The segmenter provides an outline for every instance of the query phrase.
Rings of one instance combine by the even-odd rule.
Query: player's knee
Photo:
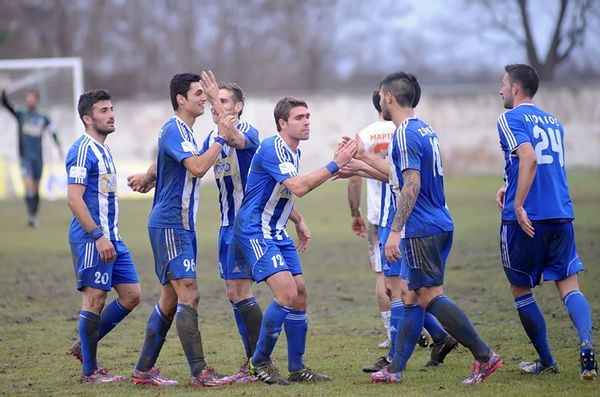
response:
[[[134,309],[141,301],[142,295],[141,288],[133,288],[127,291],[127,293],[123,296],[119,296],[119,299],[126,308],[130,310]]]
[[[275,298],[278,303],[283,306],[289,307],[293,307],[296,301],[298,296],[297,292],[295,288],[291,288],[280,292],[276,294]]]

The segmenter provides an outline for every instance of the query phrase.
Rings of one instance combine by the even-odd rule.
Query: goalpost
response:
[[[4,89],[12,105],[22,105],[26,92],[33,89],[39,93],[40,101],[39,109],[48,115],[55,126],[61,140],[63,152],[67,149],[66,145],[74,139],[83,130],[77,111],[77,104],[79,97],[83,92],[83,63],[80,57],[64,58],[0,59],[0,89]],[[16,120],[2,107],[0,111],[0,198],[23,195],[20,180],[18,166]],[[45,137],[44,151],[46,162],[42,183],[42,195],[51,198],[60,195],[61,183],[55,180],[64,159],[59,159],[50,137]]]

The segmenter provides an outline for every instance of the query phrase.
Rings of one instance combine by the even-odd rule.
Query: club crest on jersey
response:
[[[100,178],[100,191],[104,193],[115,193],[117,190],[117,181],[116,174],[103,174]]]
[[[69,178],[79,179],[83,179],[87,177],[87,170],[85,167],[71,166],[69,170]]]

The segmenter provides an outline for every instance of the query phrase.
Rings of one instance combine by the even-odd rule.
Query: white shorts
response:
[[[369,223],[368,228],[368,244],[370,264],[373,271],[379,273],[383,272],[382,271],[381,255],[380,253],[378,233],[378,225]]]

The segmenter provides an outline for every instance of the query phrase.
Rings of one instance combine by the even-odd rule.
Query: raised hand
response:
[[[334,155],[334,160],[338,166],[341,168],[348,164],[356,152],[358,145],[357,139],[353,139],[348,141],[344,144],[338,147]]]
[[[219,92],[218,83],[215,76],[212,71],[202,71],[201,74],[201,81],[200,81],[202,88],[206,95],[208,100],[213,108],[217,114],[223,113],[223,109],[219,99]]]
[[[238,120],[237,116],[230,113],[223,112],[219,115],[218,122],[218,134],[228,140],[236,133],[236,127]]]

